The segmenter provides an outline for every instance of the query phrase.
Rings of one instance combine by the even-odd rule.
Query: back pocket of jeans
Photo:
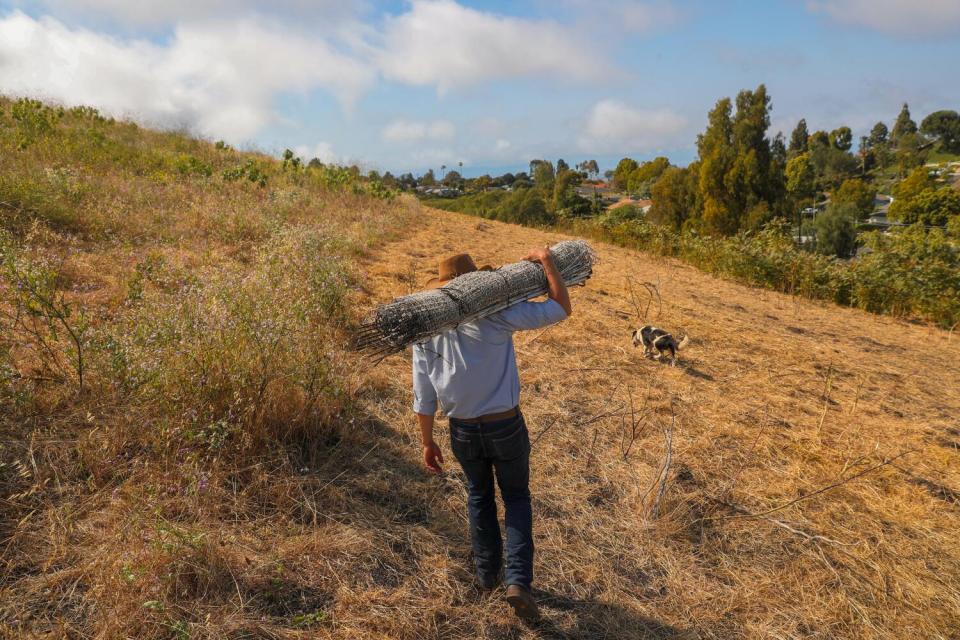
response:
[[[518,425],[507,434],[494,437],[489,440],[493,457],[502,460],[514,460],[530,452],[530,445],[528,433],[526,426],[522,420],[518,420]]]
[[[457,459],[463,461],[477,460],[481,458],[482,453],[480,444],[477,437],[460,433],[455,428],[451,428],[450,433],[450,437],[451,449]]]

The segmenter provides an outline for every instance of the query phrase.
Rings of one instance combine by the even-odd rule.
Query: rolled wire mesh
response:
[[[356,347],[375,357],[382,357],[400,351],[409,345],[423,341],[466,322],[491,315],[519,302],[543,295],[549,291],[543,267],[527,260],[506,265],[494,271],[478,271],[461,275],[440,288],[418,292],[379,306],[361,326],[356,338]],[[562,241],[551,248],[554,263],[568,286],[584,283],[591,275],[596,256],[585,240]]]

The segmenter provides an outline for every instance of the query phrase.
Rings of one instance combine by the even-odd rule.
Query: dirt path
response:
[[[496,599],[461,602],[457,611],[475,617],[481,637],[644,637],[895,637],[899,630],[916,629],[916,637],[945,637],[960,624],[960,552],[954,538],[960,524],[960,339],[941,330],[719,281],[682,264],[596,243],[601,261],[587,287],[573,290],[574,317],[556,327],[516,336],[523,405],[535,444],[532,459],[539,575],[547,621],[539,630],[523,630],[505,616]],[[369,268],[371,304],[411,292],[430,277],[439,256],[466,249],[481,263],[514,262],[532,246],[558,241],[565,236],[424,208],[424,227],[385,248]],[[627,279],[658,283],[663,306],[651,303],[647,320],[693,338],[676,368],[647,359],[630,344],[630,333],[639,323]],[[419,455],[409,411],[409,354],[390,357],[376,368],[373,385],[380,393],[376,413],[402,433],[413,460]],[[673,424],[672,461],[658,518],[651,517],[652,490],[664,457],[665,431]],[[462,520],[463,492],[448,492],[432,506]],[[917,451],[873,471],[867,469],[906,450]],[[810,493],[865,471],[866,475],[809,497]],[[800,500],[765,517],[729,518],[773,509]],[[460,472],[449,463],[446,484]],[[642,307],[648,302],[644,290],[637,289]]]

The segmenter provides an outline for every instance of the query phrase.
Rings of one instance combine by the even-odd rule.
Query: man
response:
[[[530,439],[519,405],[519,381],[512,335],[515,331],[538,329],[559,322],[573,313],[568,291],[547,247],[532,250],[525,259],[542,265],[547,278],[550,298],[543,302],[521,302],[488,317],[473,321],[413,346],[413,407],[421,433],[424,465],[433,473],[441,473],[442,453],[433,438],[434,415],[439,405],[449,418],[451,449],[464,471],[468,493],[469,520],[477,580],[484,589],[494,589],[501,580],[502,542],[495,499],[494,476],[504,502],[506,531],[506,562],[504,576],[507,586],[506,599],[520,618],[531,622],[540,616],[531,592],[534,550],[529,482]],[[439,277],[429,282],[427,286],[440,287],[459,275],[478,270],[468,254],[458,254],[439,263]]]

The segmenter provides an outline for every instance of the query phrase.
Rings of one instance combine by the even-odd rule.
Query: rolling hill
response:
[[[526,629],[508,613],[500,591],[486,597],[472,585],[462,483],[451,455],[441,477],[425,474],[410,406],[408,353],[375,364],[348,350],[351,327],[375,304],[417,289],[443,254],[467,249],[480,261],[502,264],[562,235],[429,209],[336,167],[310,167],[108,120],[90,111],[59,111],[0,100],[0,187],[3,274],[0,280],[0,626],[7,637],[148,638],[950,638],[960,626],[960,463],[960,342],[947,331],[726,282],[674,261],[596,242],[601,262],[586,287],[573,291],[574,316],[554,328],[516,336],[524,409],[531,431],[538,592],[545,620]],[[646,320],[692,337],[676,368],[645,358],[630,345],[630,331]]]

